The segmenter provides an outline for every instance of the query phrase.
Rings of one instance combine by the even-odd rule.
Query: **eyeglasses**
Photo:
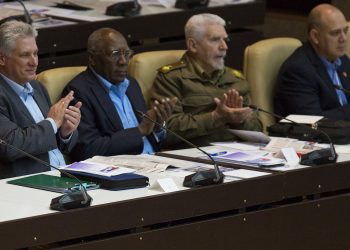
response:
[[[111,52],[110,55],[111,58],[116,61],[120,60],[121,56],[122,56],[127,60],[129,60],[132,56],[134,52],[133,50],[115,50]]]
[[[129,60],[132,56],[134,52],[135,51],[131,50],[127,49],[128,50],[114,50],[110,52],[97,51],[93,50],[89,50],[89,53],[94,54],[104,54],[108,56],[114,61],[118,61],[120,60],[122,56],[126,59],[124,60]]]

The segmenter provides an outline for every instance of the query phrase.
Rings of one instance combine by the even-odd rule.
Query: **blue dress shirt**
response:
[[[337,58],[333,63],[328,61],[326,58],[322,57],[320,57],[326,68],[329,75],[331,79],[333,84],[338,86],[343,87],[337,72],[337,70],[341,65],[342,62],[341,62],[340,58]],[[339,101],[342,106],[347,104],[348,102],[348,101],[345,94],[342,90],[338,89],[336,89]]]
[[[126,92],[129,85],[129,81],[126,77],[123,82],[119,83],[118,85],[114,85],[91,69],[96,76],[103,84],[109,92],[109,96],[111,99],[118,113],[123,125],[124,129],[138,127],[139,123],[136,116]],[[144,145],[142,154],[143,153],[151,154],[154,153],[154,149],[150,142],[146,136],[144,135],[143,140]],[[155,135],[156,140],[159,140],[159,138],[164,136],[164,133],[160,133],[159,135]]]

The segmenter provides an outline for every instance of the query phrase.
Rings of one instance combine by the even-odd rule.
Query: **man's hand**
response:
[[[212,113],[213,119],[217,122],[224,124],[228,123],[231,124],[238,124],[242,123],[247,120],[248,120],[252,117],[253,111],[248,107],[243,107],[243,99],[236,90],[230,90],[221,98],[214,98],[214,102],[217,104],[216,109]]]
[[[82,104],[81,102],[77,102],[74,106],[69,106],[66,110],[64,117],[64,119],[62,125],[60,129],[60,133],[63,138],[67,138],[70,134],[76,130],[80,122],[81,116],[80,107],[81,109]]]
[[[154,101],[151,109],[147,111],[146,115],[150,117],[153,120],[160,124],[164,124],[169,118],[172,113],[174,108],[177,101],[177,97],[171,98],[173,99],[167,98],[163,99],[160,101]],[[160,127],[156,126],[155,125],[155,124],[146,118],[144,118],[140,123],[138,127],[142,135],[149,135],[151,132],[155,130],[160,129]]]
[[[52,105],[48,113],[48,118],[52,118],[56,124],[57,128],[60,128],[63,122],[65,113],[67,108],[69,104],[73,99],[73,91],[72,91],[69,93],[64,97],[59,100],[56,104]]]
[[[171,98],[173,99],[168,98],[162,99],[161,102],[157,101],[158,100],[154,101],[153,108],[155,110],[156,114],[156,119],[157,123],[164,125],[167,122],[171,115],[175,106],[177,99],[176,97]],[[157,130],[161,128],[162,127],[156,126],[155,130]]]
[[[228,107],[233,108],[242,108],[243,106],[243,97],[238,95],[240,94],[234,89],[232,89],[228,91],[226,92],[228,93],[224,94],[224,98],[226,95],[226,99],[225,103]]]

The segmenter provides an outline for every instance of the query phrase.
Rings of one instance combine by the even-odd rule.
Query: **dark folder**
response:
[[[106,176],[93,174],[85,172],[76,171],[68,170],[64,170],[80,179],[94,182],[100,185],[100,187],[105,189],[112,190],[120,190],[138,188],[145,187],[149,185],[149,178],[145,176],[133,173],[126,173],[118,175],[112,176]]]
[[[36,175],[25,177],[7,181],[7,183],[22,186],[39,189],[55,192],[64,193],[70,190],[75,189],[79,189],[80,185],[77,180],[65,177],[54,176],[43,174]],[[95,183],[91,182],[89,183],[84,183],[82,184],[88,188],[86,189],[91,189],[91,187],[99,187]]]

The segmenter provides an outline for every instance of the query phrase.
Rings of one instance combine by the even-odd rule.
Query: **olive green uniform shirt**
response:
[[[257,130],[261,131],[262,127],[260,121],[255,113],[252,119],[243,123],[232,126],[219,124],[213,120],[211,113],[216,107],[214,97],[222,98],[224,94],[230,89],[236,89],[244,99],[244,106],[250,103],[248,84],[239,72],[228,67],[214,72],[213,77],[208,77],[200,66],[186,53],[179,62],[169,65],[163,66],[159,70],[152,88],[151,95],[152,100],[159,100],[164,97],[177,97],[178,101],[170,118],[167,124],[168,128],[177,133],[198,146],[203,146],[215,141],[236,140],[235,136],[226,130],[229,128],[249,130]],[[179,143],[179,139],[170,133],[168,133],[167,140],[167,145]],[[177,147],[189,147],[182,143],[182,145],[178,144]]]

